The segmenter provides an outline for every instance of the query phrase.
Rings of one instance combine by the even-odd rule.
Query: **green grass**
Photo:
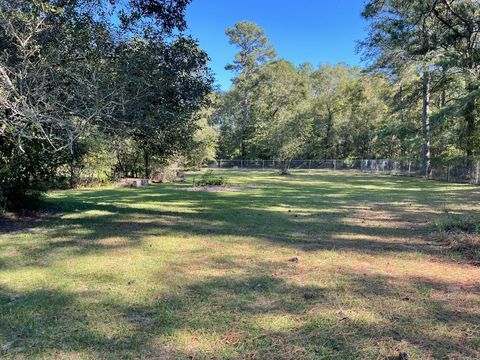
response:
[[[442,223],[451,216],[477,216],[480,209],[480,188],[398,177],[326,172],[297,172],[284,178],[272,172],[224,172],[231,184],[256,188],[235,192],[187,192],[192,175],[188,175],[186,184],[156,185],[139,189],[93,189],[51,192],[48,197],[49,204],[62,210],[55,215],[14,223],[0,222],[0,358],[111,359],[131,358],[160,359],[194,358],[199,359],[384,359],[406,351],[412,359],[480,359],[480,268],[449,252],[435,237],[435,223]],[[299,262],[287,261],[298,256]]]

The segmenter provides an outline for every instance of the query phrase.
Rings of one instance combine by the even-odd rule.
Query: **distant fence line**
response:
[[[272,160],[217,160],[209,164],[209,168],[252,169],[274,169],[283,167],[288,163],[289,169],[310,169],[339,170],[355,170],[364,172],[388,174],[421,177],[426,176],[424,167],[421,162],[417,161],[382,159],[363,159],[361,160],[292,160],[288,161]],[[429,177],[431,179],[452,182],[480,184],[480,161],[476,160],[464,160],[456,163],[437,165],[432,165]]]

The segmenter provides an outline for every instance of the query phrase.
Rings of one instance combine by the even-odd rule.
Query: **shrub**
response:
[[[21,212],[28,210],[34,210],[42,205],[42,194],[48,189],[48,185],[54,177],[54,170],[58,160],[59,154],[52,151],[48,152],[43,150],[42,144],[34,141],[28,142],[24,142],[23,152],[16,148],[13,144],[0,141],[0,206],[4,211]]]
[[[213,170],[207,170],[198,180],[194,181],[194,186],[224,186],[228,185],[228,180],[224,177],[218,175],[214,175]]]

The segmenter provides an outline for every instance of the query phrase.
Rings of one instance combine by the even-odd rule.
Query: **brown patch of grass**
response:
[[[445,243],[449,250],[456,253],[469,260],[472,264],[480,265],[480,221],[468,218],[463,219],[456,219],[448,221],[446,223],[439,225],[438,238],[444,243]]]

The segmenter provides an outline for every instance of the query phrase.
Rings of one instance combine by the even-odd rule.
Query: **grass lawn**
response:
[[[186,184],[156,185],[139,189],[91,189],[51,192],[47,201],[62,211],[39,219],[0,224],[0,358],[110,359],[133,358],[158,359],[385,359],[405,352],[413,359],[480,359],[480,268],[449,252],[435,238],[433,224],[453,215],[480,213],[480,189],[476,187],[389,176],[333,172],[297,172],[287,177],[276,176],[273,171],[224,171],[233,184],[257,188],[235,192],[187,192],[193,175],[188,175]]]

